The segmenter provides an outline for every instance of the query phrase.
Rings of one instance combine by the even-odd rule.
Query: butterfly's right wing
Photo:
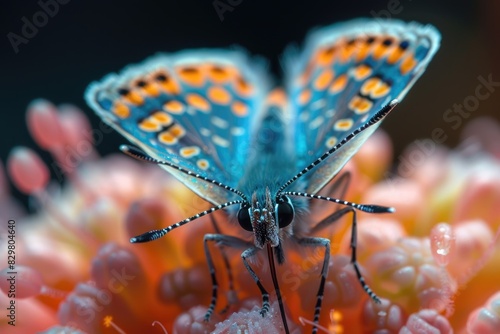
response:
[[[439,47],[440,34],[434,27],[413,22],[407,23],[396,20],[359,19],[320,29],[308,38],[304,51],[293,62],[289,62],[288,88],[293,114],[295,118],[295,146],[297,150],[299,169],[304,168],[323,155],[322,160],[302,175],[307,185],[306,189],[292,187],[290,189],[315,193],[334,177],[378,126],[383,117],[376,117],[378,112],[393,99],[401,100],[423,72]],[[331,150],[355,130],[366,124],[369,120],[373,120],[370,124],[345,144],[329,154],[324,155],[327,151]]]
[[[129,67],[118,75],[112,74],[90,85],[85,96],[88,103],[100,117],[146,153],[154,158],[171,163],[181,168],[233,187],[237,184],[245,169],[245,159],[249,146],[252,125],[256,123],[267,88],[267,79],[262,66],[253,62],[241,51],[197,50],[168,55],[160,54],[147,60],[141,64]],[[203,198],[216,205],[235,199],[235,195],[223,188],[181,172],[177,168],[161,165],[170,173]]]

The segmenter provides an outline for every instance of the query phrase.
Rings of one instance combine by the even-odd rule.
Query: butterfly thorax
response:
[[[272,104],[267,106],[260,124],[259,129],[255,134],[247,159],[249,163],[245,169],[244,176],[240,181],[239,187],[247,197],[251,199],[250,203],[244,203],[240,208],[238,215],[238,221],[243,228],[254,233],[254,242],[256,247],[261,248],[268,244],[272,247],[278,247],[280,243],[280,230],[293,222],[294,209],[289,197],[279,196],[278,191],[279,187],[297,172],[295,156],[287,141],[288,136],[283,118],[283,105]]]
[[[275,103],[266,105],[257,131],[254,132],[253,139],[246,155],[247,164],[244,168],[243,177],[239,180],[238,189],[242,190],[250,199],[256,191],[264,197],[267,186],[272,193],[276,194],[278,188],[291,177],[297,173],[295,152],[291,143],[290,136],[284,115],[286,106],[282,104]]]

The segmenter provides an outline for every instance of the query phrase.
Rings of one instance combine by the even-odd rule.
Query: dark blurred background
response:
[[[395,113],[384,122],[383,127],[393,138],[397,156],[407,144],[416,139],[430,137],[433,129],[441,127],[448,137],[444,145],[456,146],[463,125],[455,130],[442,118],[446,111],[475,93],[479,76],[500,81],[500,5],[497,1],[433,0],[282,1],[230,0],[110,1],[94,1],[62,0],[57,13],[25,44],[19,44],[17,54],[8,39],[9,32],[22,36],[23,16],[32,22],[34,15],[42,9],[39,1],[31,0],[15,1],[2,1],[0,20],[2,37],[0,60],[0,95],[1,107],[0,136],[0,158],[3,164],[12,147],[20,145],[36,148],[27,131],[24,118],[26,106],[33,99],[42,97],[57,103],[74,103],[85,111],[95,127],[99,120],[83,102],[83,93],[88,83],[129,64],[138,62],[159,51],[171,52],[187,48],[210,47],[225,47],[236,44],[270,60],[270,69],[276,78],[281,78],[280,57],[285,47],[291,43],[302,43],[307,32],[312,28],[357,17],[385,17],[431,23],[439,29],[443,36],[442,46],[435,59]],[[500,88],[480,103],[469,119],[484,115],[490,115],[499,120]],[[103,155],[117,151],[118,145],[125,142],[117,133],[108,134],[98,149]],[[222,22],[213,3],[229,4],[230,9],[224,13]]]

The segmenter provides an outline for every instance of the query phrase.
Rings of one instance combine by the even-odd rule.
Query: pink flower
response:
[[[254,333],[281,333],[283,326],[275,295],[271,293],[271,311],[263,318],[260,314],[261,298],[259,290],[244,267],[238,252],[223,249],[233,275],[234,291],[230,291],[224,256],[213,246],[220,294],[217,307],[209,322],[203,320],[213,292],[203,246],[203,235],[215,232],[210,217],[204,217],[154,242],[130,245],[129,238],[150,230],[169,226],[210,206],[160,169],[119,155],[100,158],[94,147],[107,134],[108,128],[91,129],[82,113],[73,106],[56,107],[46,101],[38,100],[29,105],[28,125],[36,142],[53,156],[55,162],[49,167],[42,162],[34,151],[16,147],[6,165],[11,181],[22,191],[32,196],[39,209],[35,214],[26,215],[9,194],[4,171],[0,168],[0,206],[3,217],[14,217],[16,231],[17,309],[16,327],[3,320],[0,324],[0,331],[12,333],[140,333],[232,333],[238,330]],[[375,133],[343,171],[350,171],[351,183],[343,198],[355,202],[396,207],[395,214],[373,215],[358,212],[357,257],[363,276],[371,288],[383,301],[376,305],[361,288],[350,260],[352,215],[346,216],[318,235],[331,239],[332,249],[320,321],[321,329],[331,332],[446,333],[466,331],[479,333],[486,328],[491,333],[500,331],[497,311],[498,271],[495,265],[500,253],[494,246],[499,223],[500,191],[500,162],[491,141],[500,137],[500,129],[492,127],[485,135],[476,121],[463,132],[477,137],[475,146],[468,145],[453,151],[435,145],[431,154],[424,153],[417,142],[406,150],[395,175],[387,175],[393,158],[390,138],[382,131]],[[310,332],[323,253],[288,248],[286,264],[277,270],[291,333]],[[241,228],[232,224],[222,211],[212,214],[224,234],[241,235]],[[317,222],[334,211],[334,205],[312,202],[310,221]],[[258,273],[270,293],[273,285],[266,265],[260,265]],[[7,282],[9,267],[2,271],[0,288],[8,293],[10,286]],[[49,170],[58,177],[64,177],[65,183],[61,188],[49,181]],[[0,307],[5,311],[12,298],[0,292]],[[322,194],[343,192],[338,188],[327,186]],[[7,249],[6,238],[1,238],[0,249]],[[255,260],[262,264],[267,259],[263,255]]]

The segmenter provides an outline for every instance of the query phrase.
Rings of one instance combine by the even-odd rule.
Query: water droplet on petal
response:
[[[450,256],[454,249],[456,237],[454,232],[451,226],[445,223],[440,223],[435,226],[432,230],[430,235],[431,245],[432,254],[437,264],[443,267],[447,266],[450,260]]]

